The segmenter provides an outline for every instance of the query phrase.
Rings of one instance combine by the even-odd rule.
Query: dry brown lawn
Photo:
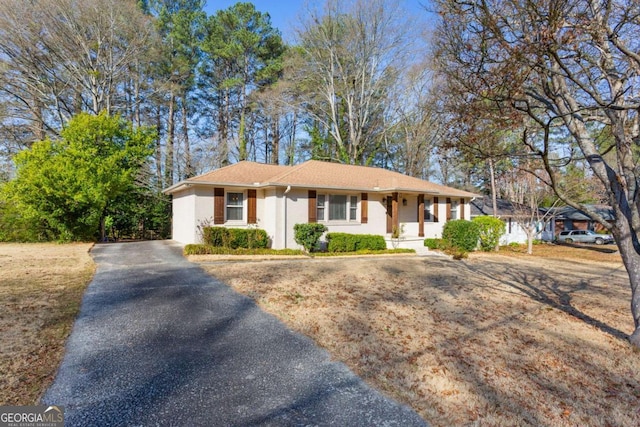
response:
[[[94,264],[89,254],[92,244],[0,244],[0,336],[2,343],[0,347],[0,405],[33,405],[52,381],[62,357],[65,342],[78,312],[82,295],[95,270]]]
[[[474,254],[467,260],[455,261],[442,257],[408,257],[317,259],[228,263],[206,262],[207,257],[195,257],[208,272],[255,300],[263,309],[276,315],[294,329],[308,335],[372,385],[412,407],[433,426],[471,425],[506,426],[640,426],[640,354],[629,346],[625,337],[634,329],[629,309],[630,291],[626,274],[617,254],[602,254],[599,248],[535,247],[536,257],[526,256],[512,249],[504,254]]]

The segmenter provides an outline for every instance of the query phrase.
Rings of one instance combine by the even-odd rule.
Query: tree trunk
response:
[[[628,273],[631,290],[631,311],[634,322],[634,332],[630,335],[629,340],[632,345],[640,348],[640,245],[636,235],[626,222],[626,218],[620,218],[621,214],[616,208],[616,217],[618,218],[612,231],[615,238],[624,265]]]
[[[133,101],[134,105],[134,122],[139,128],[141,125],[141,119],[140,104],[141,106],[140,97],[140,82],[141,78],[140,74],[140,66],[137,62],[136,69],[136,73],[137,71],[136,77],[134,80],[134,97]]]
[[[191,157],[189,136],[188,127],[188,118],[187,97],[186,92],[183,96],[182,109],[182,126],[184,143],[185,169],[184,178],[191,178],[194,174]]]
[[[295,146],[296,140],[295,136],[297,131],[297,113],[298,112],[294,111],[292,121],[292,127],[290,137],[290,143],[288,149],[286,164],[289,165],[294,165],[296,147]]]
[[[162,163],[162,157],[161,134],[162,129],[161,112],[161,107],[158,105],[156,108],[156,128],[157,132],[156,141],[155,160],[156,166],[156,177],[157,187],[158,191],[161,191],[163,186]]]
[[[165,168],[164,172],[165,176],[165,187],[170,187],[173,183],[174,157],[174,145],[175,123],[175,96],[172,92],[170,95],[168,116],[167,133],[165,156]]]
[[[34,136],[36,141],[42,141],[46,138],[46,134],[45,125],[43,117],[44,107],[44,103],[37,98],[34,98],[35,107],[34,120],[33,130]]]
[[[225,89],[223,92],[223,96],[222,105],[218,112],[219,130],[220,139],[219,144],[222,145],[220,152],[220,162],[223,167],[229,163],[229,124],[230,120],[229,103],[229,90]]]
[[[247,150],[247,143],[245,133],[245,119],[246,121],[245,115],[244,108],[240,115],[240,121],[238,133],[238,143],[239,161],[247,160],[248,155]]]
[[[279,144],[280,140],[279,123],[279,119],[277,115],[272,119],[272,137],[273,139],[271,157],[271,164],[279,164]]]
[[[496,186],[495,173],[494,162],[493,158],[489,158],[488,161],[490,173],[490,181],[491,189],[492,205],[493,217],[497,217],[497,201]],[[498,240],[494,249],[498,253],[500,244]]]

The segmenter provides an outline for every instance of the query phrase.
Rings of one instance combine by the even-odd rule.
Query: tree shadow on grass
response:
[[[499,262],[491,262],[490,266],[483,261],[484,265],[477,265],[467,262],[462,262],[459,267],[467,270],[477,278],[481,283],[483,279],[490,281],[495,281],[549,307],[556,309],[584,322],[617,339],[628,340],[629,335],[622,331],[608,324],[585,313],[576,307],[573,302],[574,294],[588,290],[590,286],[587,280],[581,279],[575,284],[568,284],[543,271],[532,272],[530,267],[520,269],[512,263],[505,265]],[[490,271],[497,266],[501,267],[499,271]]]
[[[601,253],[610,254],[617,253],[618,249],[615,244],[609,245],[595,245],[575,243],[570,243],[564,242],[558,245],[560,245],[582,250],[592,251]]]

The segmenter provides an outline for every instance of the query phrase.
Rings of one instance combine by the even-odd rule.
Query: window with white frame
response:
[[[318,194],[316,198],[316,213],[318,221],[357,221],[358,196],[339,195],[326,195]]]
[[[243,193],[233,192],[228,192],[227,195],[226,213],[226,217],[227,221],[241,221],[243,218]]]
[[[459,207],[459,201],[457,200],[452,200],[451,203],[451,211],[450,209],[451,214],[451,218],[452,220],[456,220],[459,219],[458,213]]]
[[[425,199],[424,202],[424,221],[427,222],[433,221],[433,220],[432,210],[433,204],[431,199]]]
[[[347,220],[347,195],[329,195],[329,221]]]
[[[349,209],[350,207],[349,214],[349,220],[352,221],[356,221],[357,219],[357,196],[350,196],[350,202]]]
[[[317,195],[316,200],[316,217],[318,221],[324,221],[325,217],[325,208],[326,200],[325,195]]]

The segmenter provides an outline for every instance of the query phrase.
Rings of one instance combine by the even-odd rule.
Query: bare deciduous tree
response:
[[[638,86],[640,75],[640,43],[636,36],[640,30],[640,2],[624,0],[575,0],[534,2],[514,0],[467,1],[437,0],[436,4],[442,19],[437,37],[441,65],[452,83],[465,89],[466,97],[489,100],[502,107],[521,112],[535,122],[544,137],[523,139],[524,145],[541,160],[548,176],[547,182],[563,202],[585,212],[613,233],[629,276],[632,294],[631,307],[635,329],[629,340],[635,346],[640,347],[640,187],[637,143],[640,137],[640,93]],[[555,149],[553,127],[561,127],[575,148],[569,160],[579,159],[587,163],[593,174],[605,186],[608,199],[616,219],[610,224],[599,214],[578,202],[563,191],[561,184],[560,164],[554,160]],[[612,144],[600,144],[592,129],[600,130],[610,128]]]
[[[366,151],[381,137],[384,127],[394,125],[383,121],[384,109],[390,90],[397,81],[400,73],[405,68],[413,41],[408,32],[413,27],[396,2],[382,0],[366,1],[362,0],[348,1],[328,0],[322,12],[310,10],[306,20],[297,34],[302,60],[303,73],[298,74],[304,79],[299,86],[308,93],[310,102],[305,105],[306,112],[311,115],[327,129],[337,146],[338,160],[350,163],[363,163]]]
[[[149,19],[142,14],[134,1],[108,0],[84,1],[62,0],[37,0],[26,2],[18,0],[0,0],[0,62],[4,65],[0,70],[1,90],[13,106],[14,119],[32,123],[34,139],[43,139],[46,132],[56,130],[74,114],[84,111],[96,114],[101,111],[114,112],[124,109],[123,87],[131,72],[131,65],[145,55],[154,32]]]

